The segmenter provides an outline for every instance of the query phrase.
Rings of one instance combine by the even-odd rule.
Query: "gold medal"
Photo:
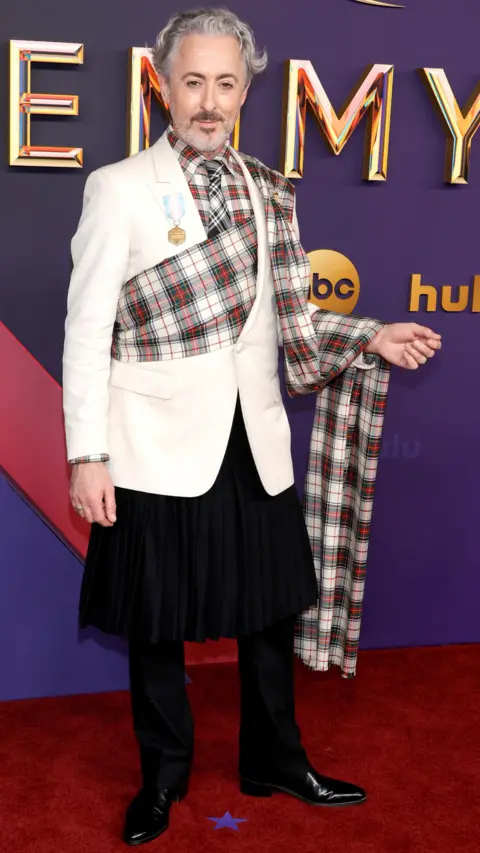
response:
[[[168,233],[169,242],[175,245],[179,245],[185,242],[186,234],[185,230],[181,228],[176,224]]]
[[[162,202],[165,214],[173,223],[173,227],[168,232],[168,239],[171,244],[176,245],[180,245],[184,243],[186,238],[186,232],[179,224],[185,214],[185,202],[181,193],[175,193],[163,196]]]

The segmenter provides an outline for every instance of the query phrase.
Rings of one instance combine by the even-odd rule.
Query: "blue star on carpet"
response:
[[[221,818],[215,817],[208,817],[207,819],[216,823],[217,824],[214,828],[214,830],[218,830],[224,828],[229,828],[239,832],[239,827],[236,825],[239,823],[247,822],[248,819],[234,819],[228,811]]]

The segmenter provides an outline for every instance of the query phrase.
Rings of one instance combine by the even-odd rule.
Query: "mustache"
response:
[[[223,122],[223,117],[215,112],[209,113],[205,111],[201,111],[192,118],[192,122],[195,121],[218,121]]]

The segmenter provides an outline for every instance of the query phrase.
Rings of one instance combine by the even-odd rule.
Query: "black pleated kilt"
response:
[[[238,402],[224,460],[214,485],[203,496],[188,498],[157,495],[116,487],[117,521],[110,529],[93,523],[85,564],[79,607],[79,627],[94,626],[107,633],[127,638],[134,635],[152,643],[162,640],[203,641],[207,639],[231,638],[259,631],[285,617],[298,614],[317,602],[317,586],[311,550],[301,505],[294,485],[273,498],[262,487],[251,452],[240,406]]]

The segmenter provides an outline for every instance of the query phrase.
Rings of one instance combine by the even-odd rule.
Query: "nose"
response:
[[[210,113],[214,112],[216,108],[215,87],[215,81],[207,81],[203,87],[202,98],[202,107],[206,112]]]

